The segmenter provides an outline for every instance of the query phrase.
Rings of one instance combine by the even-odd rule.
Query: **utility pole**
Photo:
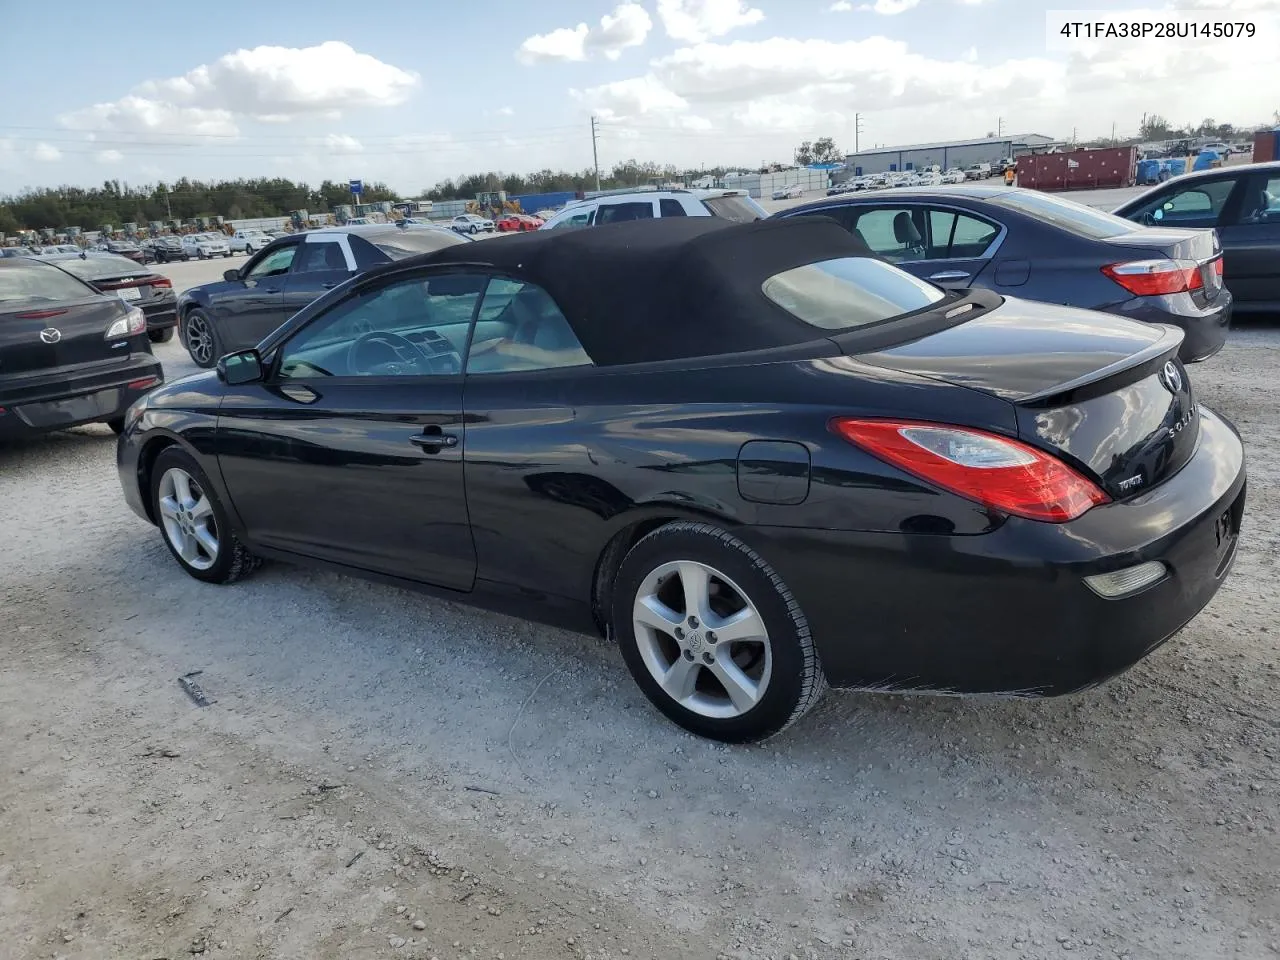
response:
[[[859,113],[855,113],[855,148],[854,152],[856,155],[859,151],[859,143],[862,124],[862,115]]]
[[[1003,137],[1003,117],[998,117],[997,135],[998,139]]]
[[[170,202],[169,190],[166,183],[165,188],[166,212],[166,219],[172,220],[172,216]]]
[[[591,127],[593,154],[593,160],[595,179],[595,188],[598,193],[601,189],[597,140],[598,140],[597,123],[596,117],[592,114],[591,121]]]

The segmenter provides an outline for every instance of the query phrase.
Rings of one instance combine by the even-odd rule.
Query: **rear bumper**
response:
[[[41,375],[24,377],[19,383],[0,383],[0,440],[14,440],[88,423],[109,421],[123,416],[131,404],[164,381],[160,362],[148,353],[138,355],[122,365],[111,365],[110,370],[88,369],[69,374],[63,369]],[[155,381],[145,386],[138,385],[149,380]]]
[[[1196,454],[1175,477],[1131,500],[1094,508],[1072,523],[1054,525],[1011,518],[989,534],[970,536],[837,532],[773,527],[739,528],[734,532],[753,545],[783,577],[810,622],[825,672],[833,685],[890,690],[1049,696],[1090,687],[1128,668],[1176,633],[1206,605],[1218,590],[1233,563],[1245,498],[1245,466],[1241,441],[1228,423],[1202,407],[1201,435]],[[1127,568],[1151,560],[1160,560],[1168,568],[1165,578],[1135,595],[1104,600],[1082,578]]]
[[[147,325],[148,331],[161,330],[176,326],[178,321],[176,299],[171,299],[164,302],[142,306]]]
[[[1184,293],[1170,296],[1136,298],[1110,311],[1133,320],[1151,323],[1164,323],[1179,327],[1184,333],[1184,340],[1179,352],[1179,359],[1186,363],[1205,360],[1219,352],[1226,343],[1235,304],[1230,293],[1224,288],[1210,307],[1201,308],[1196,306],[1189,295]]]

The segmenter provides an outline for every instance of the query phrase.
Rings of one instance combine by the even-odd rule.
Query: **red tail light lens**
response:
[[[151,286],[161,288],[172,288],[172,281],[167,278],[160,277],[150,280],[149,282]]]
[[[14,315],[18,319],[43,320],[67,313],[65,309],[49,309],[24,312]]]
[[[1102,272],[1112,280],[1137,296],[1169,295],[1198,289],[1203,286],[1200,265],[1194,261],[1161,259],[1136,261],[1112,264],[1102,267]]]
[[[1224,273],[1224,262],[1222,257],[1218,257],[1213,262],[1214,272],[1220,279]]]
[[[1057,523],[1073,520],[1097,504],[1107,503],[1111,499],[1096,485],[1055,458],[1024,443],[982,431],[936,423],[838,418],[831,422],[831,429],[843,438],[879,458],[934,485],[997,510],[1033,520]]]

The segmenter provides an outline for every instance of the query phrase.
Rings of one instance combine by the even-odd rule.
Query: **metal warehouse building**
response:
[[[986,162],[995,165],[1004,159],[1055,143],[1053,138],[1038,134],[1025,134],[1000,137],[871,149],[848,155],[846,159],[848,175],[852,176],[927,168],[935,164],[944,169],[955,167],[963,168],[973,164]]]

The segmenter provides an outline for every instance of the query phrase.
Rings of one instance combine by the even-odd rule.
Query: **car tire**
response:
[[[224,258],[230,258],[233,254],[229,251],[224,254]]]
[[[196,365],[204,369],[211,369],[221,355],[221,344],[216,328],[208,314],[199,308],[193,308],[185,315],[184,322],[183,341],[189,354]],[[193,330],[195,334],[193,341]]]
[[[808,624],[796,600],[773,568],[749,546],[718,526],[694,522],[676,522],[662,526],[641,539],[624,557],[613,584],[610,621],[624,661],[644,694],[671,720],[698,736],[731,743],[758,741],[780,733],[814,706],[828,688]]]
[[[150,495],[152,508],[165,544],[184,571],[194,578],[207,583],[230,584],[252,573],[261,563],[234,534],[226,512],[206,475],[192,456],[180,447],[170,446],[161,452],[152,466]]]
[[[474,224],[472,224],[469,229],[469,232],[474,235],[474,234],[478,233],[478,227]]]
[[[245,248],[244,252],[246,256],[252,256],[255,251],[251,245],[247,244]]]
[[[124,417],[118,417],[105,421],[106,425],[118,436],[124,431]]]
[[[174,327],[167,327],[162,329],[152,330],[148,332],[148,337],[152,343],[163,343],[171,341],[174,335]]]

